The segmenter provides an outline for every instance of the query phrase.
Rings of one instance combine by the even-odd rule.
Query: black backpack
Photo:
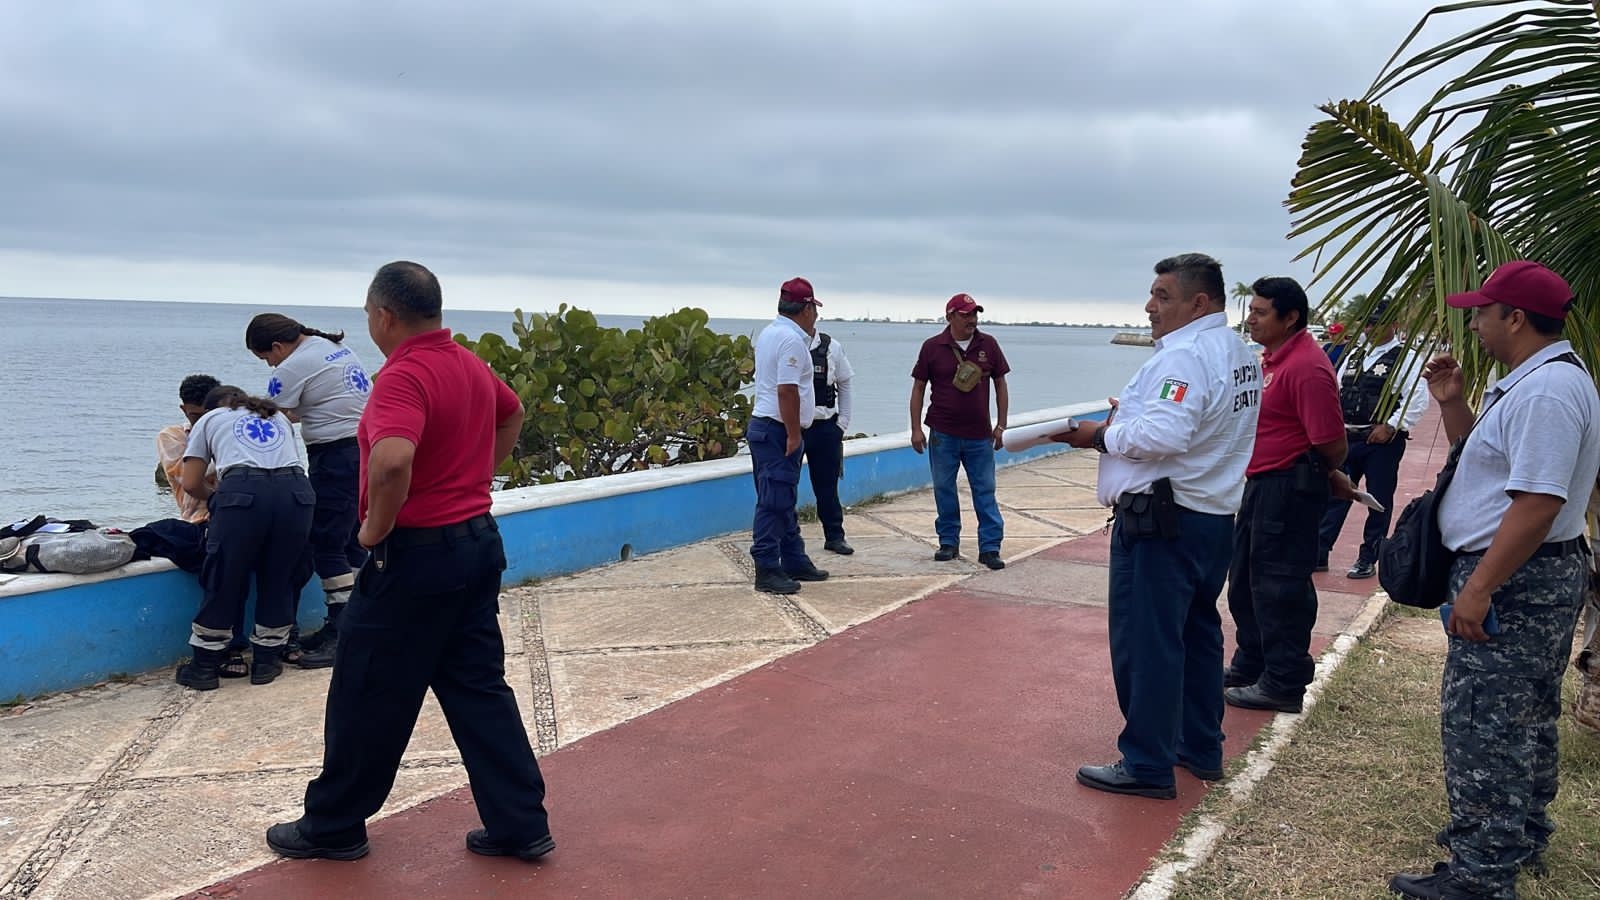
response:
[[[1438,506],[1454,475],[1469,432],[1454,443],[1433,488],[1410,501],[1395,522],[1392,535],[1380,543],[1378,580],[1391,599],[1400,604],[1427,609],[1436,609],[1444,603],[1448,596],[1450,570],[1456,554],[1444,546],[1438,522]],[[1574,354],[1566,353],[1548,360],[1537,368],[1558,361],[1583,366]],[[1493,401],[1504,398],[1509,389]]]

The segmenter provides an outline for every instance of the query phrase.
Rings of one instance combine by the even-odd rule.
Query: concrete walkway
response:
[[[933,498],[927,490],[849,511],[846,525],[856,556],[816,555],[834,577],[787,599],[753,592],[746,536],[734,535],[503,593],[507,670],[550,783],[549,807],[559,849],[541,866],[466,853],[461,836],[478,823],[444,719],[430,697],[382,819],[371,826],[372,855],[357,863],[277,862],[261,838],[269,823],[297,817],[304,785],[318,770],[327,672],[290,671],[269,687],[231,680],[209,694],[178,688],[165,670],[0,711],[0,897],[71,898],[206,896],[979,897],[1016,896],[1119,897],[1135,884],[1208,787],[1180,770],[1177,803],[1100,795],[1072,782],[1077,765],[1113,761],[1120,718],[1110,680],[1105,630],[1106,511],[1094,502],[1095,454],[1070,452],[1000,472],[1008,569],[994,573],[975,565],[972,537],[958,561],[933,563]],[[1353,620],[1376,583],[1345,581],[1362,518],[1355,513],[1320,585],[1322,608],[1315,653]],[[1269,716],[1229,709],[1228,756],[1243,751]],[[1429,436],[1408,453],[1403,493],[1420,482]],[[808,547],[821,548],[817,527],[807,526]]]

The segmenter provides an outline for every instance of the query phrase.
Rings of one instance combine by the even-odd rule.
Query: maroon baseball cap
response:
[[[985,309],[975,301],[968,293],[958,293],[947,302],[946,309],[947,315],[953,312],[967,313],[976,312],[981,312]]]
[[[1564,319],[1573,299],[1573,292],[1567,282],[1547,267],[1529,260],[1519,260],[1503,264],[1495,269],[1478,290],[1448,296],[1445,303],[1454,308],[1473,308],[1499,303],[1558,320]]]
[[[800,277],[795,277],[783,283],[780,289],[780,301],[812,304],[818,307],[823,306],[814,296],[813,287],[807,279]]]

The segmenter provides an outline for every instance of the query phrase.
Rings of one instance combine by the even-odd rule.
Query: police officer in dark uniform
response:
[[[839,497],[839,484],[843,469],[843,440],[850,423],[853,407],[852,386],[853,372],[840,343],[827,333],[818,332],[812,337],[810,353],[813,367],[816,412],[812,424],[803,431],[804,453],[816,502],[817,513],[824,532],[824,549],[843,555],[853,554],[854,550],[845,540],[842,506]]]
[[[1380,542],[1388,535],[1400,465],[1410,433],[1429,406],[1429,395],[1420,376],[1421,354],[1408,354],[1406,344],[1396,336],[1396,325],[1381,321],[1388,303],[1382,304],[1368,317],[1361,348],[1347,356],[1339,372],[1341,405],[1349,450],[1343,469],[1355,485],[1365,481],[1365,488],[1385,509],[1368,511],[1358,558],[1346,575],[1353,579],[1373,578]],[[1346,500],[1330,501],[1320,527],[1320,545],[1316,571],[1326,571],[1331,547],[1336,542],[1352,504]]]

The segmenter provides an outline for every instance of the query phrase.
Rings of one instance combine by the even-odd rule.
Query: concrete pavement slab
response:
[[[581,592],[552,592],[539,595],[540,612],[548,648],[555,652],[583,649],[662,646],[689,643],[714,643],[747,640],[792,640],[805,638],[805,632],[781,614],[774,601],[745,584],[732,586],[708,585],[692,590],[668,585],[647,591],[603,589]]]
[[[803,644],[762,643],[653,650],[557,655],[550,660],[550,681],[555,700],[558,744],[563,746],[643,714],[791,652]]]
[[[148,726],[150,719],[159,712],[176,686],[170,682],[170,674],[154,673],[133,683],[103,685],[38,701],[20,715],[0,715],[0,787],[59,784],[81,784],[94,782],[119,758],[130,741]]]
[[[0,873],[10,875],[46,840],[61,818],[80,800],[87,788],[81,786],[10,787],[0,794]]]
[[[1110,514],[1106,508],[1095,506],[1085,506],[1073,508],[1044,508],[1027,510],[1028,515],[1059,526],[1073,534],[1086,534],[1104,529]]]
[[[857,552],[845,557],[822,550],[820,542],[807,544],[808,553],[816,565],[830,573],[830,580],[858,576],[917,578],[930,573],[934,567],[946,565],[932,561],[932,546],[893,531],[880,535],[852,536],[848,539]],[[749,545],[747,541],[732,542],[739,553],[747,553]],[[800,594],[813,590],[813,583],[805,583]]]
[[[1095,490],[1088,488],[1059,485],[1053,486],[1032,486],[1007,494],[1003,501],[1007,508],[1027,510],[1050,510],[1055,511],[1084,509],[1105,510],[1097,501]]]
[[[717,548],[716,544],[710,541],[655,553],[565,577],[551,579],[540,584],[541,589],[549,591],[585,591],[631,587],[647,587],[655,591],[677,585],[743,581],[746,577],[739,567]]]
[[[1029,559],[1026,565],[1014,566],[965,583],[963,587],[967,590],[1024,602],[1046,604],[1070,604],[1105,607],[1107,600],[1106,567],[1044,559]]]
[[[792,598],[793,602],[819,623],[831,634],[869,620],[921,596],[954,583],[967,573],[944,575],[926,575],[914,577],[831,579],[825,582],[806,585],[804,590]],[[922,570],[946,564],[924,559]]]

